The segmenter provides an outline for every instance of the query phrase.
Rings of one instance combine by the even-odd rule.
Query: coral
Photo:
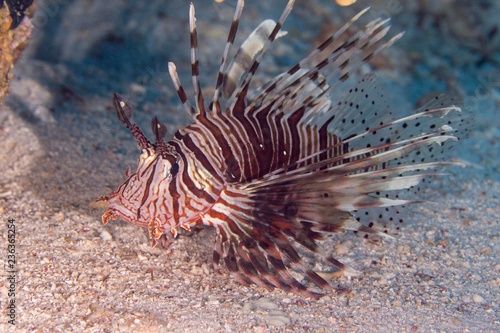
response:
[[[14,21],[8,6],[4,6],[0,8],[0,104],[1,104],[6,93],[7,95],[9,83],[12,77],[11,71],[15,62],[19,57],[22,51],[26,46],[32,30],[32,25],[29,18],[24,18],[16,28],[16,21]]]

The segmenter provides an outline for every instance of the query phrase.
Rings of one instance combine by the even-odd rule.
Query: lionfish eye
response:
[[[161,156],[168,161],[171,165],[169,172],[170,175],[174,176],[178,173],[179,169],[179,165],[175,156],[171,154],[168,154],[164,156]]]
[[[170,174],[173,176],[174,176],[178,173],[179,169],[179,166],[177,162],[174,162],[174,164],[172,164],[172,166],[170,170]]]

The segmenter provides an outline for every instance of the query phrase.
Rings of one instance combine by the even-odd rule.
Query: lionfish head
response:
[[[108,208],[101,218],[105,224],[110,220],[120,218],[124,221],[145,227],[158,226],[153,231],[158,234],[160,226],[169,225],[172,214],[166,205],[158,205],[156,198],[164,196],[171,181],[179,170],[178,158],[174,150],[162,140],[166,133],[166,127],[154,117],[152,123],[153,131],[156,137],[156,143],[152,144],[145,136],[138,126],[130,122],[130,111],[127,105],[115,93],[114,98],[114,105],[120,119],[136,138],[142,151],[138,161],[137,170],[131,174],[126,173],[128,177],[122,185],[108,196],[103,196],[99,200],[108,202]]]

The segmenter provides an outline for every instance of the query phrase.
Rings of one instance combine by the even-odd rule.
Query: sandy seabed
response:
[[[456,156],[466,163],[466,168],[451,171],[438,188],[428,189],[425,199],[430,202],[411,208],[395,241],[371,242],[351,234],[336,236],[322,244],[341,260],[364,272],[360,277],[335,280],[332,284],[353,291],[347,295],[329,295],[316,300],[278,290],[270,291],[254,286],[242,286],[225,272],[218,276],[211,265],[214,230],[206,229],[179,237],[166,251],[151,247],[146,231],[117,220],[104,226],[99,218],[105,210],[93,202],[101,195],[108,194],[124,180],[124,169],[134,165],[139,152],[134,140],[117,120],[110,101],[113,90],[129,98],[137,109],[135,118],[145,129],[154,114],[167,124],[170,133],[189,123],[167,75],[166,60],[175,61],[189,92],[188,1],[165,4],[161,1],[136,3],[84,1],[41,3],[33,20],[35,28],[30,45],[16,66],[9,94],[0,111],[0,210],[3,224],[0,251],[6,278],[0,281],[1,302],[0,331],[5,332],[433,332],[500,332],[500,216],[499,81],[499,37],[491,33],[496,5],[492,0],[489,7],[453,9],[459,15],[482,15],[483,26],[456,27],[444,8],[427,6],[427,1],[400,3],[400,7],[385,7],[381,1],[366,1],[344,9],[326,1],[300,1],[283,29],[289,30],[262,64],[264,78],[288,68],[306,54],[319,35],[328,33],[370,2],[372,14],[391,13],[394,31],[406,30],[406,37],[365,68],[376,70],[391,88],[395,100],[404,96],[408,109],[427,92],[452,90],[464,97],[465,112],[473,112],[476,120],[470,137],[461,143]],[[209,69],[201,84],[211,90],[235,2],[217,3],[196,1],[202,66]],[[260,1],[245,6],[239,41],[265,18],[278,18],[285,1],[275,7]],[[8,296],[11,285],[8,272],[8,219],[15,228],[15,327],[9,324]],[[483,37],[488,38],[480,48],[473,43]]]

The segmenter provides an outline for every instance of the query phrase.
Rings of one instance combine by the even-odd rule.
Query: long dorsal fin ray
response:
[[[199,62],[197,58],[197,51],[198,45],[196,25],[195,10],[194,6],[191,2],[189,13],[190,36],[191,56],[191,63],[192,77],[193,91],[196,103],[196,112],[194,116],[200,115],[205,117],[205,108],[203,95],[200,87],[199,78]]]
[[[242,44],[236,53],[233,60],[225,72],[224,75],[222,90],[223,96],[230,101],[236,88],[241,84],[240,80],[245,78],[253,61],[262,50],[266,42],[277,23],[269,18],[260,23],[252,32]],[[277,34],[276,39],[286,35],[287,31],[281,31]]]
[[[276,39],[284,22],[290,13],[292,9],[294,4],[294,0],[289,0],[279,19],[274,27],[267,40],[260,51],[250,64],[249,68],[248,73],[239,86],[235,90],[233,94],[234,98],[229,108],[231,110],[238,104],[247,104],[244,101],[246,97],[249,87],[251,81],[253,77],[257,70],[261,60],[264,55],[272,42]]]
[[[220,68],[217,77],[216,85],[213,100],[213,106],[215,110],[220,111],[221,109],[219,101],[220,93],[224,80],[225,68],[227,64],[227,58],[232,45],[233,45],[236,35],[239,23],[239,19],[241,15],[244,5],[244,0],[238,0],[230,30],[228,35],[226,44],[222,58]]]
[[[356,33],[349,32],[348,27],[362,15],[366,10],[357,15],[339,32],[330,37],[301,61],[286,72],[280,75],[260,90],[254,93],[249,99],[252,103],[247,107],[247,112],[253,112],[257,108],[267,109],[267,106],[271,104],[279,106],[271,109],[292,113],[306,103],[311,104],[330,103],[327,91],[339,83],[346,80],[351,74],[355,70],[375,54],[389,46],[403,35],[398,34],[387,41],[382,40],[388,31],[389,26],[383,26],[389,21],[377,19],[370,22]],[[316,116],[310,111],[304,115],[304,119]],[[275,104],[276,99],[283,99],[283,103]],[[322,72],[329,73],[323,77]],[[286,108],[280,107],[286,103]]]
[[[180,81],[175,64],[173,62],[169,62],[168,65],[169,72],[170,76],[175,88],[181,102],[183,106],[188,113],[189,114],[194,117],[197,113],[195,109],[191,104]]]

